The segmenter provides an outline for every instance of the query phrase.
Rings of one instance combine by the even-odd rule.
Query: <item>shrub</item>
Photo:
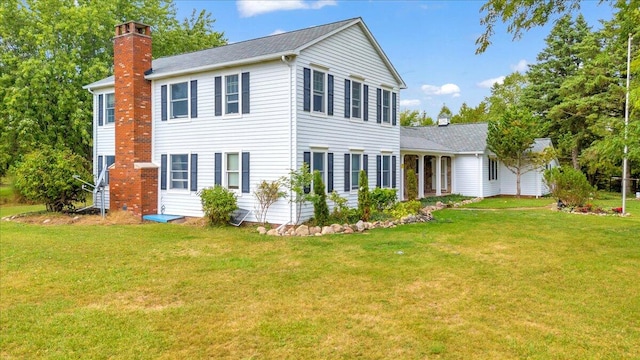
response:
[[[201,192],[201,199],[202,207],[206,217],[207,217],[210,225],[224,225],[229,221],[233,212],[238,209],[236,195],[231,191],[221,186],[217,185],[216,186],[203,189]]]
[[[371,202],[374,207],[377,211],[382,211],[390,209],[393,207],[397,200],[397,194],[395,189],[383,188],[375,188],[371,193]]]
[[[350,215],[350,210],[348,206],[348,199],[341,197],[334,189],[329,196],[329,199],[333,202],[334,206],[331,215],[331,222],[344,223],[348,222]]]
[[[321,226],[328,224],[329,216],[329,210],[328,208],[324,183],[323,184],[321,173],[317,170],[312,174],[314,175],[313,182],[314,194],[313,198],[314,212],[314,216],[316,225]]]
[[[368,183],[368,177],[365,171],[361,170],[359,173],[358,203],[358,211],[362,220],[364,221],[368,221],[371,215],[371,200]]]
[[[411,200],[414,200],[418,198],[418,183],[417,174],[412,170],[414,169],[409,169],[409,170],[406,177],[407,182],[406,184],[407,198]]]
[[[400,219],[406,216],[418,214],[421,207],[420,201],[416,200],[409,200],[411,201],[400,202],[396,203],[393,207],[385,211],[395,219]]]
[[[544,178],[545,182],[549,188],[552,195],[559,200],[566,206],[575,207],[584,205],[595,190],[589,183],[586,177],[582,172],[571,167],[562,167],[549,169],[544,172]]]
[[[255,210],[257,219],[263,224],[265,224],[268,210],[270,206],[286,195],[285,192],[280,190],[282,184],[279,180],[268,182],[263,180],[254,191],[254,195],[257,202]]]
[[[295,223],[298,225],[303,205],[307,202],[311,200],[310,187],[312,180],[312,175],[309,170],[309,165],[304,161],[301,168],[297,170],[290,170],[288,177],[282,177],[280,181],[294,196],[290,197],[290,202],[296,204],[296,213],[297,215]]]
[[[29,201],[44,203],[48,211],[59,212],[65,210],[70,210],[74,208],[73,203],[84,199],[86,195],[82,189],[82,183],[72,176],[76,175],[85,180],[90,179],[91,175],[88,169],[90,165],[87,160],[69,150],[61,150],[49,148],[44,148],[26,155],[23,160],[12,169],[12,174],[14,178],[14,187],[20,196]]]

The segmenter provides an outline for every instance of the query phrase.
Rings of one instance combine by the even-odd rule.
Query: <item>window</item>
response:
[[[385,123],[389,123],[391,118],[390,115],[390,91],[386,90],[382,90],[382,122]]]
[[[115,93],[105,94],[105,116],[106,122],[107,124],[116,122],[115,121]]]
[[[239,113],[239,86],[238,75],[237,74],[233,75],[229,75],[225,77],[226,85],[226,114],[235,114]]]
[[[361,83],[360,83],[353,81],[352,84],[352,95],[351,100],[352,98],[351,105],[352,109],[351,113],[352,117],[356,118],[360,118],[361,116]]]
[[[325,100],[325,89],[324,82],[325,74],[322,72],[314,70],[313,73],[313,112],[324,112],[325,110],[324,104]]]
[[[226,176],[227,188],[232,190],[236,190],[240,188],[240,164],[239,153],[226,153]]]
[[[321,177],[326,184],[325,177],[325,165],[324,163],[325,153],[321,152],[313,152],[311,171],[315,173],[316,170],[320,172]]]
[[[350,189],[353,190],[358,190],[359,186],[359,174],[362,169],[362,155],[360,154],[351,154],[351,185]]]
[[[498,167],[497,160],[493,158],[489,158],[488,163],[488,176],[490,181],[499,179],[498,178]]]
[[[188,154],[180,154],[176,155],[170,155],[170,189],[188,189],[188,181],[189,171]]]
[[[390,188],[391,186],[391,156],[389,155],[383,155],[382,158],[382,165],[381,172],[382,180],[382,184],[381,184],[383,188]]]
[[[170,102],[170,110],[171,118],[182,118],[188,116],[188,82],[182,82],[184,83],[171,84],[170,89],[170,93],[171,97]]]

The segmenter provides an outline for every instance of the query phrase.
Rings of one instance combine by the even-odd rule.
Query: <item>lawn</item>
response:
[[[232,359],[480,359],[638,359],[640,354],[640,201],[627,201],[628,217],[577,215],[551,211],[544,207],[553,200],[543,198],[538,210],[527,202],[494,211],[447,209],[435,212],[435,221],[358,234],[300,238],[265,237],[248,228],[208,228],[171,224],[114,225],[34,225],[0,221],[0,359],[44,358],[49,359],[186,359],[209,358]],[[4,206],[0,214],[26,211],[29,207],[13,208]]]

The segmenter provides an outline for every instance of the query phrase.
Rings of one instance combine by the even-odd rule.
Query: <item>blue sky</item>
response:
[[[485,53],[475,56],[475,41],[482,32],[480,8],[485,1],[444,1],[320,0],[260,1],[256,0],[190,1],[175,1],[179,19],[189,16],[193,9],[207,9],[216,20],[214,30],[223,32],[230,43],[269,35],[280,32],[300,29],[355,17],[361,17],[406,83],[408,88],[401,92],[401,109],[424,111],[435,119],[444,103],[456,114],[462,102],[474,107],[490,94],[490,87],[494,82],[515,71],[525,71],[528,64],[535,63],[537,54],[545,47],[544,39],[550,31],[552,24],[529,31],[520,40],[512,41],[512,35],[507,33],[505,25],[497,23],[491,45]],[[613,9],[606,3],[601,4],[597,1],[583,1],[580,10],[589,24],[596,29],[600,27],[599,19],[611,20]]]

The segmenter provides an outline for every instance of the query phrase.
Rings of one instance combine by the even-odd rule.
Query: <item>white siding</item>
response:
[[[482,165],[481,157],[473,155],[457,155],[454,159],[455,178],[454,181],[456,185],[454,192],[455,193],[466,196],[483,196],[481,191],[482,189],[482,181],[481,176],[482,172],[480,168]]]
[[[160,166],[162,154],[198,154],[198,189],[214,186],[214,154],[232,152],[250,152],[250,188],[252,192],[261,180],[273,181],[289,172],[289,110],[288,105],[289,67],[281,61],[197,74],[190,76],[154,81],[153,86],[153,110],[154,138],[153,161]],[[214,77],[222,76],[224,88],[224,76],[230,74],[239,74],[243,72],[250,72],[250,114],[214,116]],[[160,89],[162,85],[198,79],[198,118],[161,121],[161,98]],[[192,216],[203,216],[199,195],[195,192],[168,190],[159,191],[159,209],[163,206],[165,213]],[[289,209],[287,200],[282,199],[269,210],[269,221],[273,223],[283,223],[288,221]],[[255,205],[252,193],[244,193],[237,192],[239,208],[253,210]],[[246,221],[255,221],[252,214]]]
[[[94,96],[94,110],[93,123],[94,129],[93,152],[93,169],[94,183],[96,182],[99,175],[98,170],[98,156],[115,155],[115,127],[114,123],[106,124],[106,119],[103,118],[103,126],[98,126],[98,96],[114,92],[114,88],[106,88],[99,91],[95,91]],[[109,210],[109,187],[107,186],[105,190],[105,208]],[[100,206],[100,197],[96,197],[93,201],[96,206]]]
[[[521,175],[521,196],[539,196],[544,195],[548,192],[543,185],[542,171],[537,170],[532,170]],[[501,195],[516,195],[517,191],[517,176],[501,163],[499,169],[499,174],[501,186]]]
[[[296,140],[296,165],[302,165],[304,151],[315,151],[310,147],[317,145],[325,147],[325,151],[334,154],[334,188],[341,196],[349,199],[349,206],[353,207],[357,206],[357,192],[344,192],[344,154],[353,149],[363,150],[368,156],[368,181],[371,188],[376,186],[376,155],[392,155],[396,157],[396,188],[400,189],[400,163],[399,116],[396,125],[376,123],[376,88],[382,88],[397,93],[397,105],[400,101],[398,85],[395,79],[361,29],[357,24],[304,50],[296,60],[297,85],[296,90],[297,123]],[[315,114],[303,111],[303,71],[305,67],[322,71],[334,76],[334,111],[333,116]],[[353,80],[369,86],[368,101],[368,121],[344,117],[345,79]],[[312,214],[312,207],[307,205],[302,217],[306,218]],[[399,198],[402,192],[398,191]]]
[[[489,180],[489,157],[487,154],[483,154],[482,158],[482,162],[480,172],[482,175],[480,180],[482,181],[483,197],[487,197],[496,196],[501,194],[501,175],[503,168],[498,164],[498,180]]]

